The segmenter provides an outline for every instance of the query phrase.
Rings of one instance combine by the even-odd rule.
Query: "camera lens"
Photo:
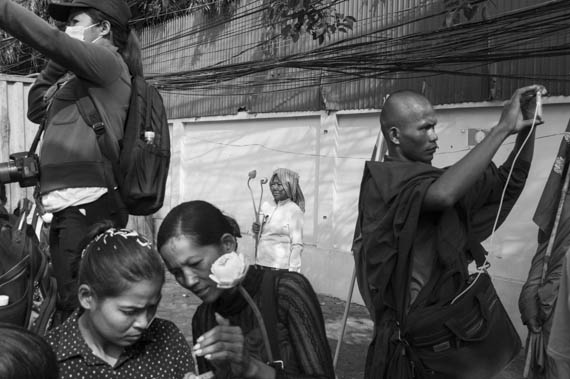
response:
[[[9,162],[0,163],[0,183],[10,183],[15,182],[19,180],[21,175],[20,175],[17,167],[13,161],[7,161]]]

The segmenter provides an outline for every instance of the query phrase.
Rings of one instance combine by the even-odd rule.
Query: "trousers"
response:
[[[65,315],[60,317],[62,321],[79,306],[77,291],[77,278],[81,256],[80,244],[93,225],[104,220],[112,220],[116,228],[124,228],[128,220],[128,212],[117,200],[118,193],[114,192],[108,192],[93,202],[70,207],[58,212],[54,213],[50,230],[49,243],[54,275],[56,279],[58,288],[58,300],[56,306],[57,311]]]

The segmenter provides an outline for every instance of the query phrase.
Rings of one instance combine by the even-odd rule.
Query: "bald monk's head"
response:
[[[430,163],[437,148],[437,136],[434,129],[437,122],[434,109],[429,101],[422,95],[413,91],[406,90],[395,92],[388,97],[382,109],[380,117],[381,129],[387,143],[389,156],[408,161]]]

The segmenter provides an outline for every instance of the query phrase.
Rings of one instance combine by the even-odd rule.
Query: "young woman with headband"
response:
[[[183,378],[185,374],[193,370],[190,347],[181,332],[172,322],[155,317],[165,277],[164,266],[160,257],[149,241],[132,230],[109,228],[110,224],[103,223],[96,226],[87,239],[88,243],[83,251],[79,270],[78,295],[80,306],[63,324],[48,333],[47,338],[57,355],[61,379],[89,378]]]

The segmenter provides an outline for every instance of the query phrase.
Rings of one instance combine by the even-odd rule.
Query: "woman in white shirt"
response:
[[[304,197],[299,184],[299,175],[294,171],[284,168],[279,168],[273,172],[269,185],[274,199],[271,203],[266,202],[261,206],[260,223],[254,222],[252,228],[254,238],[259,237],[256,256],[256,265],[264,267],[299,272],[301,268],[301,256],[303,249],[303,219],[305,207]]]

